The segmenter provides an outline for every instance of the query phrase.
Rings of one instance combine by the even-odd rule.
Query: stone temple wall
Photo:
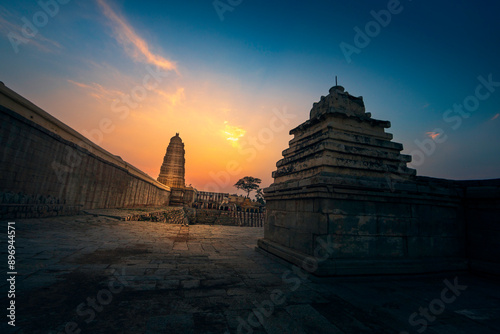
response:
[[[474,255],[478,266],[483,259],[488,264],[500,262],[497,251],[487,252],[495,246],[500,226],[498,211],[499,198],[498,179],[470,183],[416,176],[416,171],[405,167],[412,157],[400,153],[403,145],[391,141],[393,136],[383,130],[391,126],[389,122],[372,119],[371,114],[365,112],[363,98],[349,95],[340,85],[330,88],[330,94],[313,105],[309,120],[289,132],[294,136],[273,173],[274,183],[264,191],[267,213],[264,238],[259,241],[259,248],[300,266],[314,258],[327,246],[329,258],[318,261],[313,273],[320,276],[341,275],[392,274],[420,273],[447,270],[466,270],[471,264],[468,259]],[[492,238],[482,238],[491,231]]]
[[[470,270],[500,275],[500,249],[499,245],[500,237],[500,179],[490,180],[457,181],[457,185],[463,190],[463,204],[464,216],[466,223],[466,249]]]
[[[23,218],[70,214],[77,213],[83,209],[130,207],[152,205],[169,205],[170,188],[156,181],[141,171],[93,143],[77,132],[0,83],[0,218]]]

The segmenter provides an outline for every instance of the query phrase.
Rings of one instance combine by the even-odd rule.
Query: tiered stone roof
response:
[[[172,137],[168,146],[160,172],[158,179],[158,181],[170,187],[183,188],[185,187],[185,154],[184,145],[180,137],[178,132],[174,137]]]
[[[344,91],[343,86],[335,86],[330,89],[328,96],[322,96],[319,102],[313,104],[310,114],[310,119],[290,131],[294,138],[289,142],[290,147],[283,151],[283,158],[277,162],[277,169],[273,174],[276,184],[289,181],[297,181],[317,175],[328,176],[371,178],[382,178],[393,177],[406,179],[415,175],[416,171],[407,167],[406,164],[411,161],[411,156],[400,153],[403,147],[400,143],[392,142],[392,134],[386,133],[385,129],[390,127],[390,122],[371,118],[371,114],[366,112],[362,97],[355,97]]]

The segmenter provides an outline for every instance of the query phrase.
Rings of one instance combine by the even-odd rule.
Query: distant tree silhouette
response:
[[[247,192],[247,198],[249,198],[249,196],[250,192],[254,190],[259,189],[259,184],[261,183],[261,179],[252,177],[250,176],[246,176],[238,180],[234,186],[238,189],[239,189],[243,190]]]
[[[265,200],[263,194],[263,189],[261,188],[260,187],[257,191],[256,195],[256,199],[260,204],[265,205]]]

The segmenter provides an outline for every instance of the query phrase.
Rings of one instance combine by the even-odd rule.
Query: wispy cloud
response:
[[[155,89],[154,92],[163,97],[167,99],[172,105],[176,105],[177,104],[185,98],[184,89],[183,87],[178,87],[175,93],[168,93],[164,91],[159,89]]]
[[[98,3],[103,11],[103,13],[110,21],[117,40],[124,47],[126,52],[136,61],[155,65],[163,69],[178,71],[175,63],[159,55],[152,52],[147,42],[136,33],[133,28],[124,18],[120,16],[103,0],[97,0]]]
[[[433,132],[426,132],[426,133],[429,137],[433,139],[437,138],[440,134],[441,133]]]
[[[499,116],[500,118],[500,113],[498,113],[492,117],[491,120],[494,120],[498,118]]]
[[[105,99],[112,100],[120,96],[126,95],[122,91],[106,88],[99,84],[95,83],[87,84],[78,82],[71,80],[67,80],[68,82],[86,90],[89,92],[89,95],[101,100]]]
[[[19,46],[26,44],[32,45],[42,52],[52,53],[64,48],[59,43],[43,36],[39,31],[35,34],[27,38],[22,32],[21,17],[15,15],[10,12],[4,7],[0,6],[0,33],[15,41],[14,43],[19,43]]]
[[[99,100],[107,100],[112,101],[123,96],[128,95],[124,92],[116,89],[105,87],[100,84],[93,82],[89,84],[83,83],[68,79],[67,82],[72,84],[87,91],[89,95]],[[171,93],[157,88],[150,91],[160,96],[164,100],[168,101],[173,107],[185,99],[184,88],[182,87],[178,87],[175,92]],[[123,80],[127,80],[127,78],[123,76]]]
[[[95,82],[89,83],[83,83],[71,80],[67,80],[72,84],[83,89],[87,90],[89,95],[97,99],[101,100],[105,99],[112,100],[125,97],[127,95],[133,95],[133,90],[129,87],[138,87],[142,84],[148,97],[148,100],[134,101],[150,107],[156,104],[164,105],[165,101],[173,107],[185,99],[185,89],[182,87],[175,87],[175,79],[171,78],[167,81],[159,80],[158,85],[144,86],[144,79],[133,75],[129,75],[123,72],[118,70],[111,65],[97,63],[89,61],[90,66],[98,71],[101,80],[91,80],[103,83],[102,85]],[[117,11],[113,6],[112,2],[107,0],[96,0],[97,3],[102,13],[106,18],[112,30],[112,35],[123,48],[125,52],[133,61],[156,66],[159,72],[174,71],[178,73],[176,63],[167,59],[152,51],[150,45],[141,37],[137,33],[134,29],[127,21],[124,16]],[[101,73],[110,73],[104,77]],[[150,75],[146,71],[144,75]],[[154,98],[155,95],[161,99]]]

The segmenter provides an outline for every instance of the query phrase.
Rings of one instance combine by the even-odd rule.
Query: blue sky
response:
[[[471,2],[391,1],[316,1],[307,2],[275,1],[218,1],[231,9],[224,12],[222,21],[212,1],[135,1],[101,0],[57,2],[58,12],[38,28],[37,34],[19,45],[17,54],[8,36],[22,35],[23,17],[33,23],[33,16],[42,9],[36,1],[21,0],[14,2],[0,1],[0,23],[1,81],[80,132],[95,129],[103,117],[111,117],[115,129],[101,138],[100,145],[156,178],[168,140],[179,131],[186,145],[187,181],[200,188],[216,183],[222,191],[233,191],[231,187],[239,177],[250,175],[262,178],[264,186],[272,182],[271,173],[290,139],[287,131],[306,120],[312,105],[333,86],[337,75],[340,83],[353,95],[364,97],[366,107],[374,118],[391,121],[395,141],[403,143],[405,154],[421,154],[416,167],[418,175],[460,179],[499,177],[500,155],[500,87],[492,86],[493,91],[479,90],[488,96],[469,108],[468,117],[446,122],[442,117],[454,104],[473,103],[480,76],[487,80],[500,83],[499,47],[500,33],[499,4],[494,1]],[[131,92],[148,73],[147,66],[162,66],[166,72],[156,92],[150,92],[123,121],[110,111],[111,102]],[[270,142],[256,148],[256,156],[242,157],[240,146],[223,134],[239,129],[241,145],[255,137],[266,127],[275,109],[295,115],[286,125],[286,130],[275,132]],[[370,41],[347,61],[340,46],[342,42],[355,46],[356,26],[362,31],[374,20],[371,11],[387,10],[388,6],[395,9],[388,24],[371,33]],[[237,173],[228,173],[227,162],[238,161]],[[433,152],[418,147],[417,142],[429,144],[430,139],[434,144]]]

